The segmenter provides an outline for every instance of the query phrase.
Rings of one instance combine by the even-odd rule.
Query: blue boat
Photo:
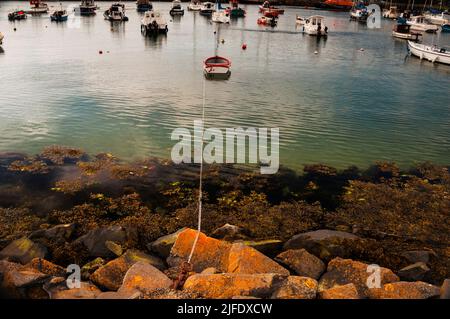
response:
[[[51,21],[60,22],[67,21],[68,19],[68,15],[66,10],[64,10],[60,9],[62,10],[57,10],[52,13],[50,17],[51,19]]]
[[[152,3],[148,0],[137,0],[136,3],[137,7],[137,11],[140,12],[152,11],[153,9]]]
[[[441,26],[441,32],[448,33],[450,33],[450,24],[445,24]]]

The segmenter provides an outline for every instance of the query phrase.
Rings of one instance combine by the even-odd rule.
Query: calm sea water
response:
[[[234,21],[228,26],[221,27],[220,37],[226,41],[219,46],[219,53],[232,59],[232,76],[228,82],[206,82],[206,126],[222,128],[243,126],[280,128],[281,145],[280,150],[281,164],[298,169],[305,163],[321,162],[341,167],[353,164],[364,167],[376,160],[392,160],[406,166],[418,161],[430,160],[439,163],[449,164],[450,142],[450,67],[406,57],[406,42],[391,38],[390,33],[394,22],[383,20],[381,29],[369,30],[364,26],[348,20],[348,13],[319,11],[324,16],[331,33],[326,41],[295,32],[295,15],[308,16],[319,12],[288,7],[274,31],[256,25],[258,7],[247,5],[247,18]],[[0,50],[0,151],[20,151],[35,153],[51,143],[81,147],[91,153],[106,151],[128,160],[148,156],[169,157],[173,142],[169,139],[173,129],[179,127],[192,128],[193,120],[201,117],[203,77],[202,60],[214,54],[215,45],[214,25],[198,14],[186,11],[183,17],[170,21],[169,3],[153,3],[169,20],[169,34],[156,39],[144,38],[140,33],[140,15],[135,10],[135,2],[127,2],[129,22],[114,25],[104,20],[101,12],[109,6],[109,2],[100,2],[101,9],[96,17],[81,17],[79,29],[73,14],[66,23],[51,23],[48,15],[12,23],[7,20],[7,12],[18,7],[27,8],[28,2],[0,2],[0,30],[5,36],[4,44]],[[450,45],[450,33],[426,36],[424,41]],[[49,2],[53,8],[59,8],[59,2]],[[65,8],[79,2],[63,2]],[[247,50],[240,49],[243,43],[247,43]]]

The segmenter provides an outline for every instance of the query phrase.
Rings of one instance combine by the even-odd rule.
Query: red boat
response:
[[[206,78],[211,79],[227,79],[230,77],[231,73],[230,69],[231,65],[231,61],[223,57],[217,56],[207,58],[204,62],[204,74]]]
[[[347,0],[327,0],[325,1],[320,3],[319,7],[325,9],[344,11],[350,10],[353,6],[353,1]]]
[[[266,11],[277,12],[279,14],[284,14],[285,9],[280,9],[276,7],[272,6],[271,6],[269,1],[265,1],[260,7],[259,5],[259,11],[264,14]]]
[[[277,19],[274,17],[264,17],[266,16],[258,18],[257,23],[259,25],[264,25],[274,27],[277,25]]]
[[[276,18],[280,15],[279,14],[278,10],[272,10],[270,9],[263,12],[263,13],[265,17],[268,17],[272,18],[272,17]]]

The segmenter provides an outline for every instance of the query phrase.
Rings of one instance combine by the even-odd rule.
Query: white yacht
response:
[[[411,54],[420,58],[421,59],[425,59],[431,62],[437,62],[450,65],[450,49],[445,48],[441,47],[441,48],[435,45],[429,45],[421,44],[410,41],[408,41],[408,49]]]
[[[411,26],[411,30],[425,32],[429,32],[431,33],[436,32],[440,28],[436,25],[434,25],[427,22],[424,16],[413,16],[406,22]]]

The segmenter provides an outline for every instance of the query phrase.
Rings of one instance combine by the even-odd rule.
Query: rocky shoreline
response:
[[[5,298],[48,299],[162,299],[199,298],[356,299],[410,299],[449,298],[450,258],[450,176],[448,167],[424,163],[403,171],[392,163],[377,163],[362,171],[353,166],[341,171],[322,164],[305,166],[302,176],[284,167],[275,176],[262,176],[250,170],[228,166],[205,166],[203,233],[199,237],[191,261],[187,263],[195,237],[198,166],[193,165],[179,166],[160,159],[147,159],[131,163],[122,162],[110,154],[99,154],[93,157],[78,149],[52,146],[35,156],[13,153],[0,154],[0,297]],[[79,265],[81,286],[69,289],[74,277]]]

